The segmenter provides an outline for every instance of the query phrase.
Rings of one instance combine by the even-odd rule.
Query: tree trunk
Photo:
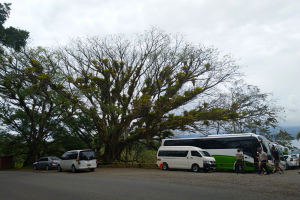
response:
[[[29,152],[28,150],[27,156],[24,162],[23,167],[30,166],[32,166],[34,162],[35,162],[40,158],[40,154],[38,148],[38,146],[32,145],[29,146]]]
[[[118,141],[113,141],[113,142],[106,144],[104,153],[102,157],[103,157],[103,163],[106,164],[112,164],[121,154],[124,149],[124,145],[122,144]]]

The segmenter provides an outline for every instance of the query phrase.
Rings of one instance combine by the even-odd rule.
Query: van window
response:
[[[202,157],[201,154],[197,151],[191,151],[191,155],[193,156]]]
[[[162,150],[158,152],[158,156],[174,157],[186,157],[188,153],[188,151],[174,151]]]
[[[79,155],[81,160],[91,160],[96,159],[95,156],[95,152],[93,151],[81,151]]]
[[[69,160],[73,159],[77,159],[77,157],[78,153],[76,152],[68,152],[67,154],[67,158],[65,159]]]
[[[211,157],[211,155],[206,151],[199,151],[206,157]]]

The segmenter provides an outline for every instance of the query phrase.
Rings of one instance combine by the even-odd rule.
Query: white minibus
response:
[[[58,170],[59,172],[63,170],[70,170],[74,173],[78,170],[85,170],[94,171],[97,166],[97,161],[95,152],[92,150],[71,150],[73,151],[68,151],[63,154],[60,158],[61,159],[58,164]]]
[[[157,164],[160,168],[164,170],[171,169],[189,169],[195,172],[197,172],[201,169],[206,172],[210,170],[211,169],[216,169],[216,163],[215,158],[210,155],[207,151],[201,149],[201,148],[190,146],[161,146],[158,151],[157,154]]]

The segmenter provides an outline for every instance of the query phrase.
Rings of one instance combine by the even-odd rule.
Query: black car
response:
[[[49,170],[52,169],[57,168],[57,163],[58,165],[59,158],[51,156],[47,156],[49,157],[44,157],[40,158],[37,162],[33,163],[33,168],[34,170],[41,169]]]

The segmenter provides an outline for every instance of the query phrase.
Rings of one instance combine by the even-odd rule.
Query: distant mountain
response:
[[[298,133],[299,131],[300,133],[300,126],[288,126],[290,127],[286,127],[276,128],[272,133],[274,134],[279,132],[280,130],[284,130],[288,132],[292,136],[296,139],[296,137]]]

